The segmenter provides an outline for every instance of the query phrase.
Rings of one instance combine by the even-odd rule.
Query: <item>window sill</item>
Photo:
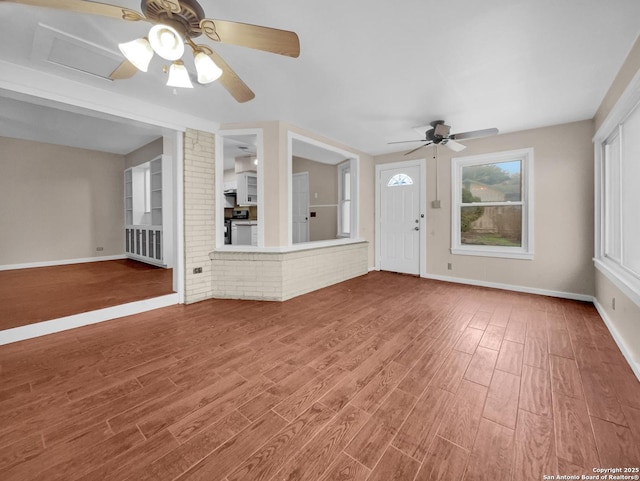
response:
[[[636,278],[623,269],[618,265],[606,259],[594,258],[594,263],[595,267],[633,302],[640,307],[640,280]]]
[[[365,239],[351,238],[342,238],[329,240],[308,242],[296,244],[290,246],[274,247],[261,247],[245,245],[226,245],[215,248],[217,252],[236,252],[259,253],[283,253],[330,247],[339,246],[362,243],[367,241]]]
[[[534,252],[516,251],[507,251],[499,249],[477,248],[452,248],[451,253],[455,255],[463,255],[485,257],[503,258],[525,260],[533,260],[534,256]]]

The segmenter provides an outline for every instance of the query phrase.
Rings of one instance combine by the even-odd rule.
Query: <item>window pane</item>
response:
[[[393,186],[408,185],[412,185],[413,181],[411,177],[405,174],[401,173],[393,176],[389,181],[387,185],[387,186],[391,187]]]
[[[521,160],[469,166],[464,166],[462,170],[462,203],[481,202],[521,201]]]
[[[346,200],[347,201],[342,202],[341,207],[342,210],[341,215],[341,221],[342,225],[341,226],[342,234],[350,234],[350,211],[351,207],[350,205],[350,201]]]
[[[350,200],[351,196],[350,192],[351,188],[350,171],[346,168],[344,172],[343,183],[343,188],[344,194],[343,199],[346,200]]]
[[[622,133],[622,160],[620,173],[622,196],[621,202],[622,214],[622,259],[623,265],[640,277],[640,215],[638,211],[638,186],[640,182],[640,108],[636,108],[623,124]]]
[[[522,243],[522,208],[519,204],[512,206],[473,206],[461,207],[461,245],[475,245],[520,247]]]

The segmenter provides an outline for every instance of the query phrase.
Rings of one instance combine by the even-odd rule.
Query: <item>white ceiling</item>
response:
[[[217,45],[213,47],[256,93],[256,99],[239,105],[219,84],[175,92],[165,86],[161,65],[156,59],[147,74],[140,73],[128,80],[112,82],[47,62],[41,52],[51,28],[93,44],[106,63],[118,57],[117,43],[144,35],[149,25],[0,2],[0,61],[81,82],[105,93],[127,96],[216,123],[283,120],[374,155],[404,149],[407,145],[387,145],[391,141],[419,138],[411,127],[444,118],[455,132],[497,127],[502,133],[591,118],[640,32],[640,2],[636,0],[453,0],[446,2],[431,0],[398,0],[391,2],[328,0],[322,2],[238,0],[199,0],[209,17],[257,24],[296,31],[300,37],[301,55],[295,59],[230,45]],[[139,12],[139,0],[110,0]],[[8,120],[6,114],[0,125],[0,136],[12,132]],[[43,119],[35,118],[26,128],[37,131],[42,128]],[[13,112],[8,117],[25,124],[30,123]],[[200,37],[198,43],[214,43]]]

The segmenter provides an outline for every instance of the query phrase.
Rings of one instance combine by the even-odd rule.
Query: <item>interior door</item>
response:
[[[292,174],[292,243],[308,242],[309,238],[308,220],[309,200],[309,181],[308,172]]]
[[[410,166],[399,168],[391,167],[380,171],[379,185],[380,199],[380,270],[411,274],[420,274],[420,244],[421,240],[420,205],[420,166]]]

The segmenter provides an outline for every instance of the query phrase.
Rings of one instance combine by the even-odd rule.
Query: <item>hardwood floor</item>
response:
[[[592,306],[583,303],[376,272],[282,303],[224,300],[211,300],[188,306],[176,306],[0,347],[0,480],[122,480],[317,481],[542,480],[544,475],[592,474],[595,467],[636,467],[640,465],[640,386]]]
[[[165,269],[128,259],[85,263],[46,267],[0,271],[0,330],[21,326],[150,298],[172,293],[172,269]]]

